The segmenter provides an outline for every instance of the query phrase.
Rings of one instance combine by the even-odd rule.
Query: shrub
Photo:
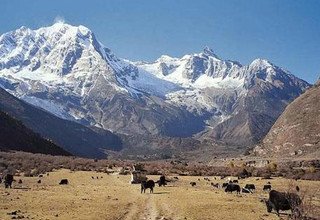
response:
[[[267,165],[267,169],[271,172],[276,172],[278,167],[278,165],[274,162],[272,162]]]

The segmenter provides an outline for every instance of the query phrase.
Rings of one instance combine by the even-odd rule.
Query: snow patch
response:
[[[221,88],[227,88],[229,89],[242,87],[244,84],[244,78],[240,79],[239,78],[231,77],[228,76],[224,78],[221,77],[217,78],[213,78],[207,75],[202,75],[194,82],[193,86],[197,88],[206,88],[210,87]]]
[[[62,106],[53,102],[53,101],[41,99],[33,96],[28,96],[24,95],[26,96],[19,97],[23,100],[31,104],[49,112],[49,113],[54,114],[54,115],[63,119],[70,120],[75,120],[75,118],[71,116],[71,115],[67,113],[68,111]]]

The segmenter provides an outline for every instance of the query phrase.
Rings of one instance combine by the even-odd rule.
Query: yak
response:
[[[269,198],[266,202],[267,210],[269,213],[274,209],[278,215],[279,217],[279,210],[291,210],[292,213],[298,211],[298,209],[297,209],[302,202],[300,198],[297,194],[293,193],[291,193],[279,192],[275,190],[271,190],[269,193]]]
[[[144,192],[145,194],[145,190],[148,188],[150,188],[150,193],[153,193],[153,189],[155,186],[155,182],[153,180],[149,180],[147,181],[142,181],[141,184],[141,193]]]
[[[9,174],[6,174],[4,178],[5,188],[10,188],[8,187],[12,188],[12,183],[14,180],[13,175]]]
[[[61,179],[60,183],[58,184],[63,185],[67,185],[69,183],[68,180],[69,179]]]
[[[228,186],[230,184],[228,183],[223,183],[222,186],[222,188],[224,188]]]
[[[168,181],[168,179],[167,181],[164,175],[163,175],[161,176],[160,177],[160,178],[157,182],[159,186],[159,187],[164,186],[166,186]]]
[[[272,187],[270,184],[267,184],[263,186],[263,191],[270,191]]]
[[[256,188],[254,184],[246,184],[244,188],[250,190],[251,192],[255,190]]]
[[[240,191],[240,186],[237,184],[228,184],[225,190],[225,192],[231,192],[232,193],[234,191],[238,192],[236,193],[239,194],[241,190]]]

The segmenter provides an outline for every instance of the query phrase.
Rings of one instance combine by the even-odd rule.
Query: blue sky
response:
[[[179,57],[185,54],[199,52],[206,45],[214,49],[215,53],[223,59],[237,60],[246,65],[256,58],[266,58],[277,65],[289,70],[294,74],[312,83],[320,76],[320,1],[316,0],[222,0],[218,1],[208,0],[199,0],[195,1],[181,0],[104,0],[77,1],[73,0],[26,0],[22,1],[10,0],[1,0],[0,27],[0,34],[17,28],[23,25],[32,28],[51,25],[57,17],[61,17],[68,23],[75,25],[83,24],[92,30],[103,44],[111,49],[120,57],[136,60],[144,60],[151,61],[163,54]]]

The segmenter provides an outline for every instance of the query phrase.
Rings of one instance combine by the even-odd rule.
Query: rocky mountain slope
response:
[[[102,158],[105,157],[104,149],[111,150],[121,150],[122,144],[120,138],[108,131],[99,129],[93,130],[87,127],[77,123],[59,118],[45,111],[24,102],[16,98],[0,88],[0,110],[17,119],[23,123],[27,127],[35,132],[40,134],[44,137],[51,140],[69,152],[77,156]],[[11,129],[12,133],[6,137],[8,139],[15,137],[15,130]],[[1,135],[7,135],[2,134],[4,130],[0,130]]]
[[[265,135],[287,104],[303,92],[309,84],[266,60],[257,59],[248,65],[242,65],[238,62],[220,59],[210,48],[205,48],[202,52],[177,58],[163,56],[153,62],[134,62],[118,58],[109,49],[102,45],[88,28],[81,26],[77,27],[62,23],[57,23],[49,27],[32,30],[25,27],[3,34],[0,38],[0,86],[18,98],[44,109],[64,119],[75,121],[84,125],[88,125],[110,130],[122,135],[153,140],[154,136],[193,138],[210,142],[219,141],[244,146],[255,143]]]
[[[289,157],[296,157],[319,158],[320,154],[320,81],[316,85],[309,89],[290,104],[286,108],[263,140],[262,144],[254,149],[254,154],[262,156]]]
[[[0,150],[8,150],[23,151],[35,153],[39,153],[55,155],[71,155],[70,153],[64,150],[49,140],[43,139],[40,135],[35,133],[30,129],[26,127],[19,121],[13,118],[4,112],[0,111]]]
[[[172,91],[166,94],[166,101],[174,105],[187,110],[193,114],[205,123],[204,129],[196,135],[199,139],[213,140],[221,140],[229,144],[245,145],[255,143],[263,138],[287,104],[304,91],[309,85],[283,69],[263,59],[257,59],[245,67],[238,62],[220,59],[210,48],[206,48],[200,54],[186,55],[181,58],[172,58],[168,56],[163,56],[154,62],[150,63],[142,62],[133,63],[138,66],[139,72],[148,72],[161,79],[174,83],[181,88],[177,91]]]

